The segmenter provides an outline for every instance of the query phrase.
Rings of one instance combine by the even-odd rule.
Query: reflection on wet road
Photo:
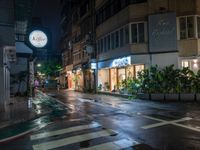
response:
[[[173,103],[169,104],[140,101],[129,102],[131,101],[122,101],[111,96],[94,97],[96,95],[83,94],[70,91],[68,92],[65,91],[54,95],[55,98],[65,104],[67,111],[59,119],[54,121],[54,123],[33,133],[29,136],[13,141],[11,146],[8,142],[0,146],[0,149],[8,150],[17,148],[23,150],[23,149],[46,150],[51,149],[76,150],[80,149],[85,150],[114,150],[123,149],[130,150],[128,149],[147,150],[153,149],[174,150],[196,150],[200,149],[200,131],[199,127],[200,121],[198,116],[200,115],[199,108],[199,104],[188,104],[186,103],[178,105],[178,103]]]

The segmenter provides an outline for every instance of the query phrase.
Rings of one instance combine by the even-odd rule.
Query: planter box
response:
[[[196,101],[200,102],[200,93],[196,93]]]
[[[183,101],[195,101],[195,94],[191,93],[181,93],[180,96],[180,100]]]
[[[137,98],[145,100],[150,100],[150,94],[142,93],[137,93]]]
[[[164,94],[160,93],[154,93],[156,94],[151,94],[151,99],[153,100],[160,101],[164,101]]]
[[[179,101],[179,94],[175,93],[171,94],[166,93],[168,94],[165,94],[165,100],[168,101]]]

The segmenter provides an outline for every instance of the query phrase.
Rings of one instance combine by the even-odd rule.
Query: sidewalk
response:
[[[7,106],[6,112],[2,113],[0,113],[0,144],[6,142],[10,141],[30,133],[34,131],[44,127],[51,123],[55,120],[61,118],[65,115],[67,110],[66,110],[65,106],[61,104],[53,98],[39,91],[37,91],[36,96],[32,99],[15,97],[17,98],[11,100],[13,104]]]
[[[15,97],[11,98],[10,102],[12,103],[6,105],[6,107],[5,112],[0,112],[0,129],[5,127],[13,125],[19,123],[24,122],[28,120],[32,120],[36,118],[44,115],[48,113],[49,113],[50,110],[49,109],[45,107],[41,108],[37,108],[38,106],[33,102],[38,101],[40,96],[37,93],[36,96],[34,98],[24,97]]]

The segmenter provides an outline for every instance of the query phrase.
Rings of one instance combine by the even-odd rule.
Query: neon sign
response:
[[[114,59],[112,63],[112,67],[121,67],[126,66],[131,64],[131,57],[129,56],[127,57],[120,58],[118,59]]]

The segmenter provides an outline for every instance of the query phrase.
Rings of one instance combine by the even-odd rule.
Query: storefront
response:
[[[73,68],[72,73],[73,76],[72,79],[74,83],[73,82],[74,86],[74,89],[78,91],[83,91],[84,84],[84,80],[83,76],[84,78],[83,73],[82,66],[75,66],[77,67]]]
[[[137,74],[138,72],[143,70],[145,66],[143,65],[145,64],[131,64],[131,56],[126,57],[120,58],[118,59],[110,60],[98,63],[98,90],[101,91],[110,91],[115,92],[119,90],[122,82],[126,79],[135,78],[137,78]]]
[[[196,73],[197,73],[197,72],[200,68],[200,59],[197,57],[184,57],[186,58],[182,57],[180,58],[179,59],[180,68],[188,67],[188,68]]]

